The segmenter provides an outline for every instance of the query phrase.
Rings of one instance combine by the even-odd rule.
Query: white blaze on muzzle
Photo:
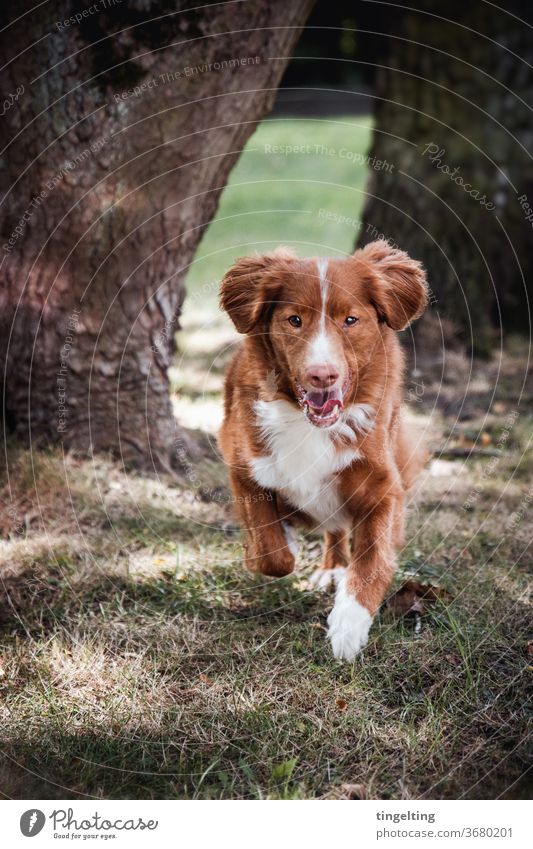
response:
[[[326,330],[327,304],[330,284],[327,277],[328,267],[328,259],[321,258],[316,261],[320,291],[320,311],[318,331],[310,342],[307,358],[307,370],[319,366],[329,365],[340,373],[336,361],[337,357],[333,337]],[[308,419],[317,427],[328,427],[336,422],[344,406],[344,388],[338,385],[323,388],[301,389],[301,397],[300,402],[304,408]]]
[[[308,357],[308,364],[311,365],[318,363],[329,363],[333,361],[334,355],[334,350],[331,342],[331,338],[326,329],[326,317],[327,301],[329,289],[329,282],[327,278],[328,260],[324,258],[321,258],[316,260],[321,299],[321,307],[318,332],[315,337],[311,340]]]

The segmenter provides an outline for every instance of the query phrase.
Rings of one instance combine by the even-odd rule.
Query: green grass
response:
[[[285,243],[303,255],[346,253],[354,249],[368,167],[361,161],[370,146],[371,118],[310,119],[279,118],[263,122],[248,142],[224,190],[218,212],[204,237],[187,278],[187,288],[190,295],[200,297],[202,307],[206,300],[216,300],[219,280],[236,257],[255,251],[265,251]],[[276,146],[285,150],[304,145],[306,152],[269,152]],[[326,212],[333,214],[327,219]]]

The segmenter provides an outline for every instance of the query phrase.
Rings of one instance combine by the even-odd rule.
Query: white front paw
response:
[[[328,636],[331,642],[334,657],[338,660],[352,661],[368,641],[368,637],[373,618],[367,609],[363,606],[352,596],[347,593],[345,587],[345,575],[342,580],[338,580],[335,604],[328,618]]]

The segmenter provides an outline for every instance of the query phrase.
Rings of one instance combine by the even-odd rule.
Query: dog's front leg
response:
[[[341,571],[349,565],[350,559],[349,530],[342,529],[332,532],[326,532],[324,539],[324,560],[322,566],[316,569],[311,576],[310,581],[311,585],[319,589],[328,589],[334,582]]]
[[[291,573],[295,567],[294,545],[291,527],[280,518],[275,493],[261,488],[244,476],[233,474],[231,482],[235,500],[245,532],[245,565],[250,571],[273,577],[280,577]]]
[[[390,492],[379,501],[368,507],[366,512],[354,527],[352,542],[353,552],[351,561],[347,569],[336,575],[337,586],[334,606],[328,618],[328,633],[335,659],[352,661],[366,643],[370,627],[392,578],[395,568],[395,554],[392,541],[396,495]]]

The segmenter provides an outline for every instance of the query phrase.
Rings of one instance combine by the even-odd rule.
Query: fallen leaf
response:
[[[507,405],[501,401],[497,401],[492,404],[492,411],[496,414],[500,414],[504,413],[507,409]]]
[[[368,799],[368,792],[366,787],[362,784],[356,784],[346,783],[341,785],[340,790],[340,798],[342,799],[361,800]]]
[[[336,700],[336,704],[339,710],[346,710],[348,705],[347,701],[345,699],[341,698],[337,698]]]
[[[399,617],[414,614],[421,614],[425,612],[426,607],[439,601],[447,601],[451,600],[451,595],[441,587],[427,584],[422,584],[417,581],[410,579],[405,582],[400,588],[387,599],[386,605],[388,610],[394,615]]]

